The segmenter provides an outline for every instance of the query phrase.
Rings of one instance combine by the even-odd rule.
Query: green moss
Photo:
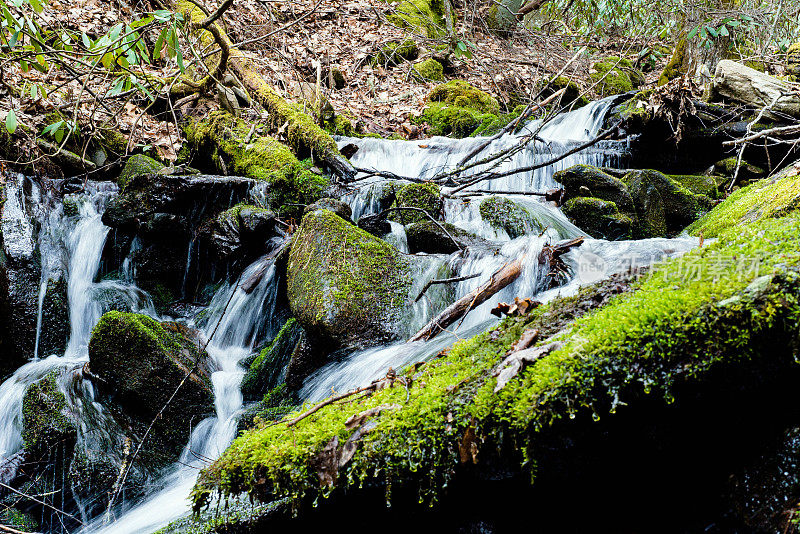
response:
[[[600,169],[589,165],[579,164],[554,174],[553,179],[564,186],[565,193],[568,198],[583,196],[593,197],[614,203],[622,213],[631,216],[635,215],[634,204],[625,182],[604,172]]]
[[[800,207],[800,178],[796,167],[790,167],[770,178],[762,180],[736,191],[712,211],[687,228],[688,232],[693,235],[702,235],[706,237],[715,237],[731,227],[738,227],[768,218],[780,217]]]
[[[678,41],[671,57],[661,74],[658,81],[658,86],[666,85],[670,81],[683,75],[686,74],[687,64],[687,39],[681,36]]]
[[[391,486],[411,484],[419,488],[421,503],[434,502],[459,465],[459,446],[468,427],[474,429],[476,446],[490,447],[500,439],[517,447],[522,470],[536,471],[537,434],[557,421],[567,424],[574,418],[582,424],[592,424],[577,414],[592,414],[594,418],[612,417],[618,408],[655,392],[671,403],[677,384],[703,381],[710,371],[772,356],[760,351],[763,336],[774,335],[796,342],[800,315],[800,217],[793,215],[780,220],[766,220],[729,230],[716,242],[666,263],[614,297],[607,288],[593,288],[572,299],[558,299],[522,317],[508,318],[490,331],[455,344],[447,354],[408,372],[414,378],[411,387],[388,387],[371,395],[325,406],[287,431],[285,425],[260,426],[240,436],[218,461],[202,472],[193,495],[196,507],[205,505],[214,491],[228,496],[246,492],[265,501],[286,497],[296,502],[330,494],[331,489],[321,484],[314,466],[317,455],[334,436],[342,443],[353,433],[344,426],[349,416],[380,405],[398,405],[374,417],[375,429],[360,440],[355,456],[334,475],[335,487],[357,487],[367,484],[386,484],[388,500]],[[509,347],[529,328],[540,329],[543,345],[553,333],[562,345],[526,367],[498,392],[492,370],[504,358]]]
[[[70,217],[77,216],[79,213],[79,198],[75,195],[65,195],[62,200],[63,209],[64,215]]]
[[[263,397],[269,391],[278,386],[282,379],[282,375],[302,335],[302,330],[294,318],[290,318],[283,326],[270,345],[264,348],[250,366],[241,383],[241,390],[246,400],[250,400]]]
[[[423,209],[432,217],[436,220],[441,219],[443,208],[443,202],[440,189],[438,185],[433,183],[413,183],[398,188],[396,192],[396,205],[399,207],[410,207]],[[424,213],[407,210],[402,210],[392,215],[405,225],[430,220]]]
[[[446,83],[436,86],[427,97],[429,103],[419,118],[413,120],[417,123],[427,123],[434,135],[451,135],[457,138],[466,137],[480,130],[484,135],[504,120],[498,117],[500,106],[496,99],[487,93],[472,86],[467,82],[459,80],[452,80]],[[511,120],[507,118],[506,123]]]
[[[766,176],[767,173],[760,167],[750,164],[746,161],[739,162],[738,158],[734,156],[719,161],[714,164],[714,168],[715,172],[728,176],[733,176],[736,170],[737,164],[739,165],[739,177],[745,179],[760,178]]]
[[[300,162],[287,147],[272,137],[264,136],[256,136],[248,143],[244,142],[250,134],[250,126],[245,122],[223,111],[216,111],[201,120],[189,123],[185,128],[186,137],[197,155],[207,165],[217,169],[220,165],[218,161],[223,160],[228,171],[269,183],[268,194],[268,205],[283,215],[298,215],[302,208],[292,204],[309,204],[322,197],[329,182],[325,177],[311,172],[308,167]]]
[[[421,62],[413,65],[412,70],[422,81],[444,81],[444,69],[442,64],[433,58],[428,58]]]
[[[164,165],[154,159],[142,154],[136,154],[129,157],[121,173],[117,179],[118,185],[122,188],[126,185],[131,178],[145,174],[150,174],[155,173],[164,168]]]
[[[680,184],[691,192],[697,194],[706,196],[712,199],[718,199],[721,195],[719,188],[719,178],[715,176],[703,175],[668,175],[670,179]]]
[[[558,76],[547,84],[547,89],[542,95],[546,97],[562,89],[566,89],[560,100],[562,105],[568,105],[574,103],[576,108],[582,107],[588,104],[589,100],[578,83],[566,76]]]
[[[787,65],[787,72],[792,76],[796,77],[800,76],[800,42],[793,44],[789,46],[786,53]]]
[[[438,38],[446,36],[447,30],[444,7],[442,0],[400,0],[394,8],[395,12],[387,17],[388,21],[400,27],[408,29],[431,38]],[[453,24],[456,20],[455,10],[453,10]]]
[[[419,48],[414,40],[407,39],[401,42],[397,41],[391,41],[381,47],[379,51],[375,54],[371,60],[372,66],[395,66],[407,61],[414,61],[419,55]]]
[[[378,342],[399,335],[394,329],[408,294],[410,283],[407,260],[391,245],[347,222],[329,210],[318,210],[306,214],[293,239],[287,267],[287,293],[293,314],[308,333],[318,335],[334,343],[346,345],[362,343],[366,341]]]
[[[577,226],[588,233],[592,237],[613,240],[631,238],[633,221],[629,216],[620,213],[616,205],[612,202],[590,197],[579,197],[568,200],[562,208],[565,215]]]
[[[52,448],[69,441],[74,441],[77,436],[77,429],[76,424],[67,411],[66,398],[60,389],[57,382],[59,375],[57,371],[53,371],[38,381],[27,387],[23,399],[23,424],[22,437],[26,451],[35,457],[47,454]]]
[[[482,200],[479,207],[479,211],[483,219],[496,229],[506,232],[511,239],[513,239],[531,232],[540,232],[544,229],[541,224],[537,221],[521,206],[512,200],[505,197],[497,196],[491,196]]]
[[[25,513],[13,507],[6,507],[0,514],[0,524],[2,524],[14,527],[25,532],[34,532],[39,530],[39,525],[35,518],[31,514]]]
[[[340,114],[335,114],[332,119],[324,121],[323,124],[324,130],[332,135],[337,135],[351,137],[355,137],[359,135],[352,123],[350,118]]]
[[[644,77],[642,73],[635,69],[631,61],[626,59],[615,56],[610,56],[601,61],[594,63],[592,67],[593,71],[590,75],[590,79],[596,84],[595,91],[603,96],[609,96],[628,92],[644,83]]]

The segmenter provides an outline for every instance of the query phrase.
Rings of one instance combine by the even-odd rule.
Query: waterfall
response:
[[[275,334],[278,326],[275,305],[278,281],[273,259],[265,256],[250,265],[235,283],[224,286],[217,291],[208,309],[208,317],[202,325],[204,337],[209,340],[206,349],[216,369],[211,376],[214,391],[215,415],[202,421],[193,431],[180,459],[175,466],[160,482],[161,489],[141,502],[128,507],[123,506],[122,513],[116,518],[101,517],[88,524],[79,532],[98,534],[118,534],[151,532],[188,513],[190,492],[199,471],[220,455],[235,437],[238,414],[242,406],[242,397],[239,387],[244,374],[238,362],[252,353],[258,341]],[[249,292],[242,289],[244,283],[257,280],[255,287]]]

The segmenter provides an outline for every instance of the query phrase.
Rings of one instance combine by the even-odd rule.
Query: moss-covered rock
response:
[[[150,157],[143,154],[135,154],[128,158],[122,171],[117,179],[118,185],[122,188],[126,185],[131,178],[142,175],[155,173],[164,168],[163,164]]]
[[[623,181],[627,186],[635,205],[637,217],[634,233],[639,237],[660,237],[677,234],[711,208],[713,201],[704,195],[697,195],[662,173],[652,170],[631,171],[623,177]]]
[[[714,172],[725,177],[733,177],[738,163],[739,167],[739,171],[737,180],[740,184],[745,181],[763,178],[767,175],[765,170],[744,160],[740,162],[736,156],[717,161],[714,165]]]
[[[800,41],[789,46],[786,53],[787,67],[787,73],[795,77],[795,82],[799,76],[800,78]]]
[[[378,52],[372,57],[371,62],[374,66],[395,66],[407,61],[412,61],[418,58],[419,54],[419,48],[415,41],[411,39],[407,39],[401,42],[399,41],[392,41],[382,46]]]
[[[410,224],[406,229],[406,234],[410,253],[449,254],[470,247],[490,248],[493,244],[489,241],[481,238],[467,231],[448,223],[437,223],[427,220]]]
[[[694,194],[704,195],[712,199],[719,199],[723,193],[720,190],[720,186],[723,181],[719,176],[713,175],[667,175],[670,179],[680,184]]]
[[[574,80],[562,75],[555,78],[548,83],[542,95],[544,98],[562,89],[566,90],[560,99],[561,105],[569,105],[574,103],[575,107],[579,108],[588,104],[589,100],[580,85]]]
[[[483,220],[487,222],[496,229],[506,232],[511,239],[533,232],[539,233],[545,229],[525,208],[508,198],[499,196],[491,196],[482,200],[479,206],[479,211]]]
[[[587,165],[579,164],[562,171],[556,172],[553,177],[555,181],[563,185],[566,199],[583,196],[597,198],[614,203],[624,215],[635,216],[634,204],[625,182],[608,174],[597,168]]]
[[[294,156],[287,146],[268,136],[256,136],[249,140],[251,128],[247,123],[223,111],[212,113],[200,120],[189,123],[185,128],[186,136],[196,155],[196,164],[223,173],[227,171],[268,183],[268,206],[283,215],[298,215],[303,209],[294,204],[309,204],[322,197],[328,184],[327,178],[314,173]]]
[[[413,65],[412,69],[415,75],[420,79],[424,81],[430,81],[437,82],[444,81],[444,67],[440,62],[433,58],[429,58]]]
[[[447,25],[445,19],[445,8],[442,0],[399,0],[394,6],[394,13],[386,17],[388,21],[401,27],[410,29],[415,32],[431,38],[439,38],[445,36],[447,32]],[[455,10],[452,10],[453,24],[456,20]]]
[[[500,109],[499,104],[496,99],[487,93],[474,87],[467,82],[459,80],[452,80],[446,83],[436,86],[427,97],[428,105],[420,116],[414,120],[419,123],[427,123],[434,135],[451,135],[458,138],[469,136],[483,124],[497,122]]]
[[[740,227],[767,218],[781,217],[792,211],[800,208],[800,170],[796,164],[771,177],[737,190],[720,205],[687,228],[689,233],[697,236],[716,237],[731,227]]]
[[[57,354],[62,355],[66,347],[70,333],[69,308],[66,279],[60,277],[48,279],[41,311],[41,328],[39,337],[38,356],[42,357]]]
[[[485,16],[485,21],[489,29],[493,32],[501,36],[506,35],[513,31],[516,27],[518,22],[515,14],[523,4],[523,0],[502,0],[496,4],[491,5]]]
[[[294,318],[290,318],[281,329],[275,338],[268,346],[264,348],[250,365],[241,383],[241,390],[245,400],[259,400],[266,394],[281,384],[288,364],[299,343],[303,334],[302,329]]]
[[[238,261],[242,263],[248,263],[266,252],[269,237],[274,233],[276,215],[273,211],[260,207],[244,203],[240,203],[220,213],[202,225],[199,231],[199,236],[215,260],[227,262],[232,261]]]
[[[153,420],[187,375],[179,393],[155,421],[151,438],[163,445],[165,457],[177,458],[187,441],[193,425],[213,411],[213,389],[205,363],[207,355],[199,349],[199,342],[190,336],[186,328],[174,323],[161,323],[143,315],[112,311],[103,315],[93,330],[89,345],[89,352],[92,372],[101,379],[97,385],[108,401],[120,406],[126,415],[147,425]]]
[[[67,409],[66,398],[60,389],[57,381],[59,376],[58,372],[54,371],[43,378],[31,384],[26,390],[23,399],[23,426],[22,435],[26,453],[37,459],[47,459],[59,447],[70,450],[77,438],[77,423]]]
[[[345,346],[374,344],[397,337],[399,333],[398,321],[410,288],[408,262],[394,247],[344,220],[328,210],[319,210],[305,215],[293,239],[287,267],[287,293],[293,314],[306,331],[335,345]]]
[[[616,205],[612,202],[590,197],[577,197],[568,200],[562,208],[563,213],[567,216],[572,223],[588,233],[591,237],[610,240],[631,239],[633,220],[628,216],[620,213]]]
[[[440,188],[437,184],[431,183],[413,183],[402,186],[396,190],[396,206],[403,208],[415,208],[424,210],[431,217],[436,220],[440,220],[443,213],[443,201]],[[396,213],[391,215],[405,225],[430,220],[428,216],[424,213],[410,210],[398,210]]]
[[[266,502],[289,497],[301,519],[331,498],[329,512],[347,504],[347,498],[366,495],[357,488],[383,491],[395,510],[418,511],[456,492],[459,504],[490,476],[501,503],[533,485],[534,494],[525,494],[525,515],[535,506],[538,525],[563,525],[563,513],[574,505],[563,503],[563,490],[604,489],[593,495],[604,504],[594,508],[586,525],[617,525],[622,518],[613,505],[623,495],[648,507],[642,517],[650,516],[668,499],[693,488],[686,481],[698,482],[717,499],[729,478],[729,463],[749,458],[739,440],[755,446],[766,440],[764,420],[793,422],[793,410],[779,408],[794,394],[791,385],[800,373],[794,358],[800,336],[800,217],[796,212],[781,219],[763,219],[723,231],[718,240],[662,265],[637,281],[616,279],[566,299],[556,299],[524,316],[509,318],[472,339],[461,341],[430,363],[408,369],[411,387],[388,387],[346,403],[331,403],[286,430],[282,424],[257,427],[239,437],[218,461],[202,472],[193,494],[196,507],[205,506],[215,491],[227,496],[245,492]],[[504,359],[521,335],[538,330],[532,361],[508,367]],[[353,416],[378,408],[368,420],[370,432],[354,435]],[[345,456],[340,445],[350,440],[356,451]],[[608,469],[593,470],[590,466],[607,463],[613,457]],[[660,496],[657,507],[652,500],[654,490]],[[485,491],[474,503],[490,498]]]
[[[337,199],[329,197],[325,197],[307,206],[304,210],[304,214],[321,209],[326,209],[335,213],[343,219],[349,222],[351,221],[352,213],[351,207],[346,203]]]
[[[635,68],[630,60],[614,56],[609,56],[603,60],[593,64],[590,79],[597,84],[594,89],[598,93],[603,96],[609,96],[629,92],[645,83],[644,77],[642,73]]]

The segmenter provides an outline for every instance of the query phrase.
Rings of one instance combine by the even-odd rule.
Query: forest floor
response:
[[[344,87],[337,89],[324,87],[325,95],[336,113],[348,117],[360,132],[416,138],[429,135],[425,129],[412,124],[412,118],[423,110],[426,97],[437,82],[427,82],[413,75],[413,65],[430,57],[443,42],[398,27],[387,20],[396,8],[384,0],[236,0],[222,17],[231,40],[256,62],[264,79],[293,101],[308,83],[316,85],[318,75],[336,67],[345,75]],[[445,71],[446,79],[463,79],[497,97],[503,111],[530,100],[539,80],[548,80],[568,65],[563,74],[574,80],[593,97],[587,81],[593,62],[609,55],[619,55],[636,61],[638,52],[649,43],[618,39],[605,43],[563,33],[531,32],[521,27],[510,37],[499,37],[486,29],[483,13],[456,3],[458,38],[471,43],[472,58],[452,58]],[[98,106],[94,95],[105,95],[115,81],[112,76],[75,80],[63,71],[40,73],[33,70],[23,73],[14,63],[5,68],[0,95],[4,100],[11,85],[23,88],[42,81],[58,88],[46,96],[27,92],[9,99],[21,121],[39,131],[48,125],[48,114],[55,109],[71,114],[77,123],[112,129],[130,137],[129,149],[151,145],[164,160],[174,160],[183,138],[173,120],[158,119],[145,113],[146,102],[114,100]],[[131,5],[115,0],[52,0],[41,15],[45,22],[96,38],[105,34],[113,25],[160,7],[143,0]],[[376,65],[369,60],[387,43],[413,39],[421,49],[418,58],[396,66]],[[175,73],[175,61],[142,67],[144,72],[163,78]],[[219,106],[212,94],[192,113],[201,114]],[[658,64],[646,73],[648,84],[655,81],[663,65]],[[570,62],[576,51],[585,46],[587,51]]]

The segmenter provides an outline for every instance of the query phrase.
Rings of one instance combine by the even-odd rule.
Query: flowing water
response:
[[[81,447],[119,456],[123,445],[113,434],[113,423],[95,399],[92,383],[83,377],[91,329],[113,302],[124,302],[126,308],[158,318],[148,295],[135,286],[135,253],[142,244],[135,238],[129,257],[123,261],[119,280],[97,280],[102,252],[109,230],[100,219],[106,204],[116,192],[114,185],[89,183],[86,194],[78,195],[78,214],[66,215],[60,204],[20,176],[9,182],[2,223],[6,256],[32,262],[38,247],[41,258],[36,347],[30,360],[0,385],[0,482],[10,482],[22,459],[22,402],[26,387],[56,370],[71,414],[82,423],[78,438]],[[347,354],[320,369],[307,379],[299,395],[308,402],[323,399],[332,392],[360,386],[385,374],[389,367],[396,369],[429,358],[459,338],[470,337],[497,320],[489,312],[498,302],[533,296],[541,301],[574,293],[582,284],[682,253],[697,245],[689,238],[610,242],[591,239],[563,257],[571,272],[565,284],[550,290],[549,265],[538,260],[544,245],[583,235],[556,207],[533,196],[503,194],[518,204],[532,220],[531,232],[515,239],[482,219],[478,206],[485,194],[446,199],[444,220],[498,244],[493,250],[472,249],[450,255],[413,255],[413,298],[429,280],[458,276],[479,276],[453,284],[432,286],[421,299],[408,305],[404,331],[410,336],[451,302],[476,288],[507,261],[524,257],[522,276],[430,342],[391,344]],[[83,523],[80,533],[144,533],[153,531],[188,512],[188,495],[200,469],[219,456],[234,438],[242,403],[240,384],[244,372],[238,363],[276,333],[283,317],[277,302],[279,278],[272,260],[265,256],[247,267],[236,282],[221,286],[200,320],[184,319],[207,339],[216,413],[195,427],[178,463],[158,480],[152,482],[144,499],[124,500],[113,509],[92,517],[88,500],[76,498]],[[354,143],[359,147],[352,160],[356,167],[384,171],[415,178],[427,178],[458,163],[483,140],[435,138],[423,142],[368,139],[339,139],[340,144]],[[542,164],[597,135],[610,102],[602,100],[543,125],[533,121],[524,131],[496,139],[474,159],[516,146],[521,136],[535,131],[538,140],[492,164],[495,172]],[[491,191],[539,192],[557,187],[552,173],[580,162],[600,166],[619,166],[624,158],[625,142],[605,142],[535,171],[513,175],[476,186]],[[70,326],[68,345],[63,354],[39,355],[42,311],[48,279],[66,276]],[[362,182],[348,198],[355,219],[380,210],[385,180],[374,178]],[[393,221],[387,240],[406,254],[409,248],[403,226]],[[193,243],[187,253],[187,276],[196,251]],[[258,282],[247,293],[239,285],[254,279]]]

